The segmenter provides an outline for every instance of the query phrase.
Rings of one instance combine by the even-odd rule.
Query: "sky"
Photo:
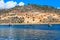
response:
[[[42,5],[46,5],[55,7],[60,8],[60,0],[0,0],[0,9],[9,8],[15,7],[16,5],[23,6],[29,3],[34,4]]]

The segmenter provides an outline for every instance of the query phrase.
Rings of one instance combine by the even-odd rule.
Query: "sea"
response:
[[[1,26],[0,24],[0,40],[60,40],[60,24],[12,24],[14,25],[10,24],[5,24],[7,25],[2,24]]]

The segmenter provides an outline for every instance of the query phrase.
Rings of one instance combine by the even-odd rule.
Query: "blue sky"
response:
[[[7,9],[15,7],[16,5],[23,6],[29,3],[31,4],[44,5],[52,6],[57,8],[60,9],[60,0],[0,0],[0,9]]]
[[[24,2],[26,4],[30,3],[34,4],[43,5],[47,5],[56,7],[60,7],[60,0],[7,0],[9,1],[5,0],[3,1],[5,2],[12,1],[16,1],[17,3],[22,2]]]

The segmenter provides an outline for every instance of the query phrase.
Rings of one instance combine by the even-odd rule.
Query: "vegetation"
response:
[[[60,10],[51,6],[43,5],[30,4],[23,6],[15,6],[14,8],[8,9],[0,10],[0,14],[5,13],[7,13],[15,10],[18,11],[24,12],[27,11],[37,11],[50,12],[59,12],[60,14]]]
[[[35,23],[36,19],[35,18],[39,19],[37,21],[39,20],[39,22],[41,23],[41,22],[46,23],[46,22],[55,22],[58,21],[59,19],[56,18],[53,18],[53,16],[50,15],[50,14],[46,14],[46,15],[50,15],[50,16],[47,16],[47,18],[42,18],[46,16],[41,16],[41,17],[39,16],[39,17],[37,17],[39,14],[38,15],[37,14],[34,15],[34,14],[31,15],[27,13],[36,13],[36,12],[40,13],[40,12],[44,12],[45,13],[47,12],[47,13],[57,13],[60,14],[60,9],[58,9],[51,6],[47,6],[47,5],[36,5],[36,4],[29,4],[24,6],[16,6],[14,8],[11,8],[11,9],[3,9],[3,10],[0,10],[0,15],[4,14],[3,16],[4,16],[4,17],[0,17],[0,23],[3,23],[4,22],[4,23],[9,23],[10,22],[10,23],[24,23],[25,22],[25,18],[29,18],[27,19],[28,21],[26,22],[29,23],[30,22],[30,20],[28,20],[28,19],[30,19],[30,17],[33,17],[31,18],[33,22],[34,21]],[[7,16],[11,16],[11,17],[7,17],[7,19],[3,19],[2,21],[1,18],[3,18]],[[26,13],[26,14],[22,14],[22,13]],[[10,14],[10,13],[13,13],[13,14]],[[19,14],[20,12],[21,14]],[[5,13],[7,13],[5,14]],[[7,15],[7,14],[9,14]],[[4,15],[5,15],[5,16]],[[37,16],[36,16],[37,15]],[[14,16],[14,17],[13,17]],[[25,16],[26,16],[26,17]],[[36,17],[35,16],[36,16]],[[40,18],[39,17],[40,17]],[[60,17],[59,18],[60,18]]]

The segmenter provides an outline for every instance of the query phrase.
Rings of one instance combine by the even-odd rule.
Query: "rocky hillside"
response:
[[[55,8],[51,6],[43,5],[30,4],[23,6],[15,6],[14,8],[8,9],[0,10],[0,14],[3,13],[5,13],[13,11],[23,12],[34,11],[47,12],[51,12],[60,13],[60,9]]]
[[[60,23],[60,9],[55,8],[51,6],[43,5],[29,4],[28,5],[22,6],[17,6],[13,8],[9,9],[0,10],[0,23],[34,23],[32,24],[37,23]]]

